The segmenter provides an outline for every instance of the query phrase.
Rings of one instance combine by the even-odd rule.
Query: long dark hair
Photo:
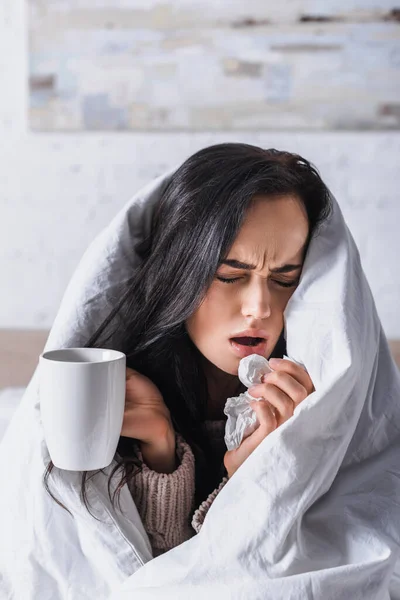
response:
[[[120,298],[107,318],[87,342],[86,346],[108,347],[112,338],[118,339],[118,349],[126,354],[128,365],[151,379],[159,388],[170,411],[175,430],[190,444],[196,458],[196,501],[198,505],[218,483],[223,465],[216,465],[201,429],[206,414],[207,386],[200,360],[200,354],[186,332],[185,322],[199,306],[213,280],[219,263],[228,253],[238,233],[248,208],[256,195],[274,196],[288,194],[295,194],[304,205],[309,221],[309,239],[317,234],[319,226],[331,212],[331,195],[315,167],[300,155],[238,143],[224,143],[202,149],[187,159],[173,175],[153,214],[151,236],[134,249],[143,260],[129,281],[122,284]],[[120,436],[115,459],[117,463],[108,479],[108,490],[113,504],[123,485],[130,482],[140,466],[132,439]],[[111,498],[110,481],[118,469],[122,474]],[[89,511],[85,490],[88,472],[83,472],[81,497]],[[44,475],[44,483],[49,494],[48,479],[54,465],[50,462]]]

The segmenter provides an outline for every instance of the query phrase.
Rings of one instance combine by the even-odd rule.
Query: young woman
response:
[[[237,449],[227,452],[224,440],[225,416],[223,411],[226,399],[245,390],[238,378],[238,366],[241,358],[253,353],[279,360],[285,352],[283,311],[299,282],[310,239],[318,233],[318,227],[330,213],[331,205],[330,194],[315,168],[299,155],[230,142],[205,148],[187,159],[173,176],[153,215],[151,235],[137,250],[142,259],[141,265],[124,286],[112,312],[86,345],[104,347],[116,329],[123,342],[118,349],[127,354],[126,407],[116,458],[121,475],[118,491],[127,483],[151,541],[155,556],[187,540],[199,530],[209,507],[219,490],[267,435],[292,416],[295,407],[313,391],[313,383],[304,368],[289,361],[270,361],[275,372],[265,377],[263,383],[250,389],[250,394],[263,400],[252,403],[260,425]],[[82,477],[82,494],[86,504],[85,487],[87,476],[85,472]],[[45,484],[53,467],[51,462],[45,474]]]

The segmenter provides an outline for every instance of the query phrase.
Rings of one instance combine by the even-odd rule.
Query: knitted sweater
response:
[[[204,502],[194,512],[195,478],[195,461],[193,453],[190,447],[178,433],[176,439],[176,455],[180,462],[175,471],[169,474],[159,473],[150,469],[144,462],[140,450],[136,451],[141,462],[142,470],[136,474],[129,485],[130,491],[150,540],[154,556],[161,554],[189,539],[200,531],[206,515],[213,501],[228,480],[225,476],[217,489],[212,492]],[[221,461],[226,450],[224,439],[225,420],[218,421],[205,421],[203,426],[217,459]]]

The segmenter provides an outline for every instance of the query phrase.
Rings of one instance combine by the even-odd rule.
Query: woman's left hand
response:
[[[248,391],[251,396],[264,399],[251,402],[251,406],[255,411],[261,426],[249,436],[243,440],[239,447],[225,453],[224,464],[230,477],[270,432],[280,426],[292,416],[296,407],[315,390],[313,383],[308,373],[300,365],[288,360],[280,359],[275,363],[271,362],[271,367],[274,371],[263,376],[262,383],[251,387]],[[268,412],[265,405],[268,405]]]

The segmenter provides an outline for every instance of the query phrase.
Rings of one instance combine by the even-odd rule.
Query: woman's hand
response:
[[[255,432],[243,440],[239,447],[226,453],[224,457],[224,464],[230,477],[262,441],[268,435],[291,417],[296,406],[315,390],[309,374],[299,365],[288,360],[278,358],[276,363],[271,361],[271,366],[275,371],[263,376],[261,384],[253,386],[248,390],[249,394],[256,398],[263,398],[263,400],[257,400],[250,403],[257,416],[260,425]]]
[[[175,435],[169,411],[157,386],[147,377],[132,369],[126,368],[126,387],[125,408],[122,427],[121,436],[134,438],[139,440],[143,459],[150,468],[159,472],[170,473],[176,468],[175,455]]]

